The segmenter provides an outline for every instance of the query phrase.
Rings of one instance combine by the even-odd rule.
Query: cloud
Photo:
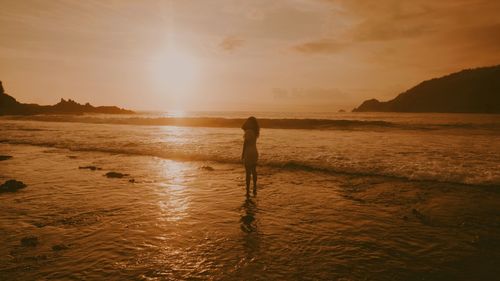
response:
[[[261,21],[262,20],[266,17],[265,16],[263,12],[257,9],[251,9],[246,13],[246,17],[251,20]]]
[[[219,43],[219,47],[226,51],[233,51],[243,46],[245,42],[246,41],[242,39],[237,37],[238,36],[229,36],[225,38]]]
[[[344,108],[348,108],[357,103],[359,99],[337,88],[323,88],[319,87],[309,88],[273,88],[271,93],[275,104],[289,108],[304,110],[311,110],[330,111]]]
[[[283,88],[273,88],[272,90],[273,98],[276,100],[285,100],[302,101],[300,102],[307,101],[312,102],[317,101],[321,101],[330,100],[334,97],[342,97],[346,94],[336,88],[289,88],[291,89]]]
[[[361,0],[352,0],[350,1],[328,1],[331,3],[335,3],[336,7],[340,5],[342,7],[341,11],[349,18],[350,26],[344,35],[346,39],[354,42],[385,41],[416,38],[427,33],[434,31],[443,17],[435,14],[441,11],[442,7],[437,7],[428,1],[418,0],[412,1],[381,0],[376,2]],[[447,1],[443,0],[442,3]]]
[[[326,38],[322,38],[324,39],[320,39],[299,44],[292,47],[295,51],[297,51],[301,53],[308,54],[320,53],[327,54],[336,53],[343,49],[345,44],[337,42],[334,40]]]
[[[445,0],[439,1],[417,0],[413,1],[383,0],[378,1],[356,0],[345,1],[341,0],[330,0],[331,4],[341,5],[346,12],[350,15],[354,22],[348,34],[351,40],[356,42],[375,41],[387,41],[403,39],[416,39],[435,34],[466,29],[473,26],[478,27],[500,22],[496,12],[500,7],[500,2],[484,0]]]
[[[415,38],[428,33],[432,31],[431,27],[423,23],[413,23],[399,24],[395,22],[391,23],[387,21],[368,20],[354,27],[351,34],[353,41],[384,41]]]
[[[358,58],[375,51],[388,48],[395,49],[400,53],[405,55],[411,52],[412,56],[422,60],[420,54],[431,55],[427,50],[437,50],[446,46],[449,50],[445,57],[451,58],[458,55],[468,46],[474,45],[477,49],[469,48],[466,56],[477,57],[478,55],[497,58],[493,53],[498,36],[493,36],[500,23],[500,19],[497,15],[500,5],[500,1],[474,0],[448,0],[436,1],[420,0],[410,1],[388,0],[373,1],[363,0],[316,0],[320,3],[329,7],[331,22],[328,22],[327,32],[319,36],[309,35],[309,39],[301,44],[293,45],[292,49],[304,54],[320,53],[325,54],[334,54],[342,50],[354,51],[359,53]]]

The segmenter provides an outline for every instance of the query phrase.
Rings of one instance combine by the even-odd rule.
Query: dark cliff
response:
[[[375,99],[371,99],[364,102],[357,108],[352,111],[357,112],[431,112],[454,113],[500,113],[500,65],[496,66],[465,70],[442,77],[425,81],[410,89],[402,93],[392,100],[385,102],[381,102]]]
[[[13,97],[5,93],[2,83],[0,82],[0,115],[24,115],[47,114],[78,114],[93,113],[116,114],[133,114],[133,111],[124,109],[114,106],[101,106],[95,107],[87,103],[84,105],[78,103],[70,99],[68,100],[61,99],[61,101],[55,105],[49,106],[44,106],[36,104],[28,104],[20,103]]]

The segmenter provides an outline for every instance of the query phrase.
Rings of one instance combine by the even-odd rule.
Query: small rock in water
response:
[[[201,166],[200,169],[208,171],[214,171],[214,168],[210,166],[206,165],[205,166]]]
[[[21,245],[27,247],[36,247],[38,244],[38,238],[35,236],[28,236],[21,239]]]
[[[57,245],[53,245],[52,248],[53,251],[59,251],[68,249],[68,246],[64,244],[55,244]]]
[[[416,209],[412,209],[412,211],[413,215],[423,223],[425,224],[429,224],[429,220],[427,216],[426,216]]]
[[[41,228],[46,226],[47,224],[40,222],[33,222],[35,223],[31,223],[38,228]]]
[[[135,183],[135,179],[130,179],[129,182],[131,183]]]
[[[25,185],[23,182],[15,180],[9,180],[7,181],[1,185],[0,186],[0,193],[5,192],[14,192],[18,190],[26,187],[26,183]]]
[[[78,156],[70,155],[67,157],[71,159],[76,159],[77,157]]]
[[[105,174],[106,177],[111,178],[122,178],[129,175],[130,174],[125,174],[117,172],[109,172]]]
[[[88,169],[93,171],[97,170],[101,170],[101,168],[94,166],[80,166],[79,169]]]
[[[12,156],[6,155],[0,155],[0,161],[2,161],[7,160],[12,158]]]

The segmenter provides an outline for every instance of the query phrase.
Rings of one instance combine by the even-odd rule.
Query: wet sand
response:
[[[268,167],[260,167],[258,196],[245,197],[243,168],[239,165],[207,162],[182,162],[154,157],[78,151],[35,146],[0,144],[0,154],[15,156],[0,163],[0,182],[12,179],[23,181],[28,187],[17,192],[0,194],[0,280],[294,280],[493,280],[500,275],[500,193],[495,186],[486,187],[419,181],[409,181],[388,177],[347,175]],[[103,175],[112,171],[130,175],[122,178],[109,178]],[[23,238],[37,238],[35,245],[21,242]],[[84,166],[96,166],[103,170],[78,169]]]

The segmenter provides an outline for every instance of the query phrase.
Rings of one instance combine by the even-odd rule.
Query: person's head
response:
[[[248,118],[242,126],[241,128],[244,130],[253,130],[257,138],[258,136],[259,138],[260,128],[256,118],[252,116]]]

